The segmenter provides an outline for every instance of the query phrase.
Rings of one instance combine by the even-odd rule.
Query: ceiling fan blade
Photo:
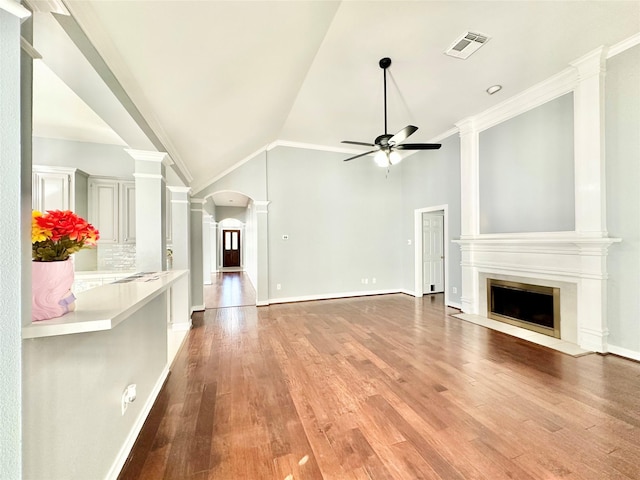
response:
[[[359,145],[364,146],[375,147],[375,145],[370,143],[361,142],[353,141],[343,141],[340,143]]]
[[[402,142],[416,131],[418,130],[418,127],[411,125],[409,125],[404,128],[391,137],[388,141],[389,145],[396,146]]]
[[[428,150],[437,149],[441,148],[441,144],[432,144],[417,143],[413,144],[405,144],[397,145],[393,148],[400,150]]]
[[[346,159],[343,161],[349,161],[360,157],[365,156],[378,151],[379,150],[373,150],[366,152]]]

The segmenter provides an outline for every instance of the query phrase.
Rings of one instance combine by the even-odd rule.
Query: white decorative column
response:
[[[135,159],[135,176],[136,220],[136,267],[138,271],[145,272],[161,271],[166,269],[166,195],[165,166],[172,163],[167,153],[161,152],[146,151],[126,149],[127,153]]]
[[[480,234],[479,223],[479,133],[472,118],[468,118],[456,124],[459,130],[461,159],[461,239],[474,238]],[[479,314],[478,281],[479,276],[478,269],[474,266],[473,251],[468,244],[460,244],[461,250],[462,289],[461,304],[462,312]]]
[[[268,209],[269,201],[255,201],[254,204],[256,215],[256,222],[257,250],[256,254],[257,260],[257,267],[256,296],[257,306],[262,306],[269,305],[269,278],[268,257],[269,253],[268,248]]]
[[[218,234],[218,222],[213,221],[213,218],[210,225],[210,237],[211,241],[210,256],[210,269],[212,273],[216,273],[218,270],[217,256]]]
[[[189,196],[191,189],[187,187],[168,186],[171,193],[171,215],[172,249],[173,253],[172,268],[176,270],[190,270],[190,201]],[[187,276],[184,282],[176,283],[171,289],[171,316],[170,320],[172,330],[188,330],[191,326],[191,306],[190,280]]]
[[[31,14],[16,1],[2,0],[0,4],[0,126],[0,189],[2,193],[3,213],[0,225],[0,284],[0,363],[0,445],[0,478],[22,478],[22,390],[21,386],[22,354],[21,328],[23,323],[30,323],[30,280],[30,215],[31,206],[30,183],[22,180],[25,174],[31,176],[31,159],[27,156],[23,165],[21,154],[21,96],[20,21]],[[30,130],[30,118],[27,119],[26,131]],[[30,85],[30,79],[24,79]]]
[[[205,200],[201,199],[191,198],[190,221],[191,229],[190,233],[191,273],[191,311],[201,311],[205,309],[204,300],[203,269],[203,215],[204,211],[203,207]]]
[[[182,187],[168,186],[171,193],[171,220],[173,263],[173,269],[179,270],[184,269],[190,269],[190,245],[189,241],[190,223],[190,199],[189,197],[191,189],[188,187]]]
[[[211,229],[212,217],[206,213],[203,217],[203,285],[211,285],[211,245],[212,241],[211,236]]]
[[[574,119],[575,191],[575,230],[580,237],[603,239],[607,237],[606,216],[604,125],[604,87],[606,67],[606,48],[601,47],[571,63],[578,73],[577,83],[574,90]],[[607,319],[607,280],[606,259],[608,243],[584,247],[581,257],[584,271],[598,272],[595,276],[582,276],[579,285],[578,295],[586,300],[578,303],[578,316],[580,320],[578,335],[578,342],[581,347],[603,353],[607,351],[608,324]]]
[[[606,63],[606,50],[602,47],[571,63],[578,71],[577,84],[574,89],[574,122],[575,194],[575,230],[584,236],[606,237],[605,156],[604,151],[604,83]]]

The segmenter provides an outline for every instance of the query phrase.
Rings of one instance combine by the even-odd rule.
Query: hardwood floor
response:
[[[640,478],[640,364],[614,356],[589,355],[575,358],[448,316],[440,296],[417,299],[402,294],[257,307],[220,308],[199,314],[119,479],[274,479],[283,480],[306,479],[514,479],[624,480]]]
[[[212,274],[212,284],[204,286],[204,300],[206,309],[242,306],[256,305],[256,294],[254,289],[244,272],[218,272]]]

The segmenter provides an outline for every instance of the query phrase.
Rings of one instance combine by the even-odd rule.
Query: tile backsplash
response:
[[[134,270],[136,265],[136,244],[108,244],[102,245],[98,244],[97,251],[97,269],[101,271],[106,270],[113,271]]]

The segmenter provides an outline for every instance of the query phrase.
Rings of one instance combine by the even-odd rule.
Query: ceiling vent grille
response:
[[[449,48],[444,53],[447,55],[457,58],[466,59],[491,39],[489,36],[483,34],[471,32],[468,31],[455,40]]]

